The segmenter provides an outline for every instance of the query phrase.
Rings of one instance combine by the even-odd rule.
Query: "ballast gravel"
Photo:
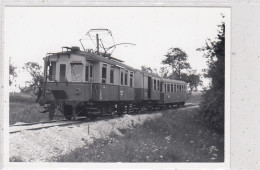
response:
[[[54,161],[60,156],[68,153],[78,148],[83,147],[86,145],[93,143],[95,139],[110,139],[109,135],[112,133],[119,135],[124,135],[120,133],[120,129],[131,129],[137,126],[137,125],[141,125],[145,122],[163,115],[160,113],[153,113],[155,114],[131,115],[124,115],[123,117],[111,119],[92,122],[88,122],[81,124],[70,125],[65,127],[58,127],[58,126],[40,130],[34,131],[23,131],[18,133],[10,134],[9,143],[9,158],[18,158],[23,161],[30,162],[39,162]]]

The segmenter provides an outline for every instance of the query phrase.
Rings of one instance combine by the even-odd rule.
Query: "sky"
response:
[[[61,46],[77,46],[81,47],[79,39],[86,38],[87,31],[94,28],[106,28],[111,30],[116,43],[123,43],[125,42],[137,44],[135,46],[129,45],[118,46],[113,53],[113,57],[123,60],[126,64],[138,69],[143,65],[159,70],[162,65],[161,62],[169,48],[174,47],[180,48],[188,54],[188,61],[193,69],[196,69],[199,74],[202,69],[207,68],[206,61],[201,52],[195,50],[204,46],[207,39],[214,39],[217,34],[218,26],[222,21],[226,22],[221,15],[222,14],[229,18],[230,12],[229,8],[169,7],[6,7],[4,15],[4,57],[8,58],[11,57],[11,61],[17,68],[18,76],[15,81],[16,86],[24,86],[26,81],[30,80],[30,76],[21,69],[26,62],[36,62],[43,66],[43,58],[48,53],[61,51]],[[204,80],[203,85],[207,86],[209,80]],[[11,90],[15,91],[18,88],[12,87]]]

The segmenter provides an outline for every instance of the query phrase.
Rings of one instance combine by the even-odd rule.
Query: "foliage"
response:
[[[219,133],[214,129],[210,128],[206,122],[200,119],[199,113],[199,109],[195,108],[164,111],[162,116],[158,118],[149,120],[142,125],[131,129],[118,129],[122,135],[112,134],[107,139],[95,139],[93,143],[80,148],[78,148],[67,154],[59,156],[57,162],[224,162],[224,153],[223,134]]]
[[[141,67],[141,71],[143,71],[153,74],[157,74],[158,76],[157,69],[153,69],[150,67],[148,67],[144,65],[142,66]]]
[[[211,84],[209,89],[205,91],[201,105],[202,114],[204,118],[208,119],[212,124],[219,128],[224,129],[224,109],[225,75],[225,23],[223,23],[217,27],[219,27],[219,29],[218,34],[215,40],[209,40],[206,42],[206,46],[196,50],[198,50],[204,52],[204,57],[206,57],[207,59],[208,70],[207,68],[205,71],[204,77],[211,79]]]
[[[11,63],[11,58],[9,58],[9,85],[11,86],[12,85],[14,80],[17,76],[16,69],[18,68]]]
[[[159,72],[161,77],[166,78],[170,77],[169,76],[169,70],[167,66],[163,66],[165,67],[160,67],[160,71]]]
[[[202,82],[200,78],[200,74],[197,74],[196,71],[193,71],[189,72],[189,74],[183,73],[181,75],[181,79],[187,83],[188,83],[188,88],[190,93],[192,93],[195,89],[195,91],[199,90],[197,89],[199,85],[202,85]]]
[[[27,81],[25,82],[29,84],[29,86],[24,88],[23,90],[32,91],[33,90],[37,90],[41,88],[43,83],[43,74],[41,68],[42,70],[42,65],[41,67],[38,63],[34,62],[28,62],[24,65],[23,69],[27,71],[31,75],[32,79],[33,80]],[[36,94],[37,96],[37,93]]]
[[[181,77],[181,70],[186,69],[186,70],[191,68],[189,63],[187,61],[188,56],[187,55],[184,51],[179,48],[170,48],[165,56],[167,57],[162,61],[162,64],[165,64],[170,66],[172,70],[172,74],[171,76],[175,78],[180,79]]]
[[[178,48],[170,48],[165,56],[167,57],[162,61],[162,64],[168,65],[160,68],[160,75],[165,78],[182,80],[188,83],[188,88],[190,93],[192,93],[192,91],[197,90],[197,88],[202,82],[200,79],[200,74],[197,74],[195,70],[191,70],[191,67],[188,61],[187,62],[188,56],[182,49]],[[170,71],[171,69],[171,73]]]

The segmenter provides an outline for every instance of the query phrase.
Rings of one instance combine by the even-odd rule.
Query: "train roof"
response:
[[[95,53],[91,52],[84,52],[79,50],[77,51],[64,51],[56,53],[48,53],[49,55],[48,57],[63,55],[70,54],[80,55],[86,58],[86,60],[97,62],[102,62],[113,65],[117,67],[119,67],[134,71],[137,69],[134,69],[134,68],[122,63],[123,61],[120,60],[112,57],[104,57]]]
[[[136,69],[136,71],[138,71],[147,75],[153,76],[154,77],[161,78],[159,75],[145,71],[140,70]]]
[[[179,80],[169,79],[161,78],[161,82],[167,83],[171,83],[182,84],[188,84],[184,81]]]
[[[123,61],[120,60],[112,57],[104,57],[93,52],[86,52],[78,50],[72,50],[70,51],[64,51],[56,53],[48,53],[48,56],[46,57],[54,57],[61,55],[68,55],[73,54],[80,55],[86,58],[86,60],[97,62],[102,62],[107,63],[113,65],[117,67],[119,67],[134,71],[138,71],[140,72],[154,77],[161,78],[161,82],[170,83],[176,83],[183,84],[187,84],[186,82],[179,80],[168,79],[162,78],[158,75],[153,73],[151,73],[144,71],[139,70],[127,65],[122,63]],[[69,47],[64,47],[67,48]]]

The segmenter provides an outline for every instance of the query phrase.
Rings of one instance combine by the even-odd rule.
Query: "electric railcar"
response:
[[[49,114],[51,120],[54,114],[55,108],[58,108],[63,114],[66,119],[71,119],[80,116],[86,116],[92,119],[107,114],[116,114],[121,115],[132,110],[139,111],[145,108],[148,109],[173,105],[184,105],[187,98],[187,94],[186,92],[187,86],[186,82],[182,81],[166,79],[162,78],[157,75],[135,69],[123,63],[123,62],[104,53],[94,52],[91,50],[85,51],[81,51],[79,47],[63,47],[63,51],[56,53],[48,53],[44,60],[44,82],[43,87],[42,102],[47,107]]]

